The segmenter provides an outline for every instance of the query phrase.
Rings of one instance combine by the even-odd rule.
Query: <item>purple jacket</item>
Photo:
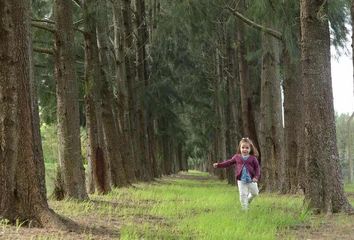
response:
[[[217,168],[226,168],[232,165],[235,165],[235,176],[236,180],[240,180],[242,172],[242,169],[244,162],[241,155],[240,154],[236,154],[230,159],[217,164]],[[250,175],[251,179],[255,178],[259,181],[260,175],[260,167],[258,161],[256,157],[252,155],[250,155],[248,159],[245,162],[245,166],[247,170]]]

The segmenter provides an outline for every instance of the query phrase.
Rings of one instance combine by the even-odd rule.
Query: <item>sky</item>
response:
[[[331,71],[332,73],[332,82],[334,102],[334,107],[335,111],[339,114],[344,113],[352,113],[354,110],[353,82],[353,66],[351,56],[351,52],[347,56],[343,54],[338,57],[338,54],[337,54],[332,47]],[[348,48],[351,49],[350,42]]]

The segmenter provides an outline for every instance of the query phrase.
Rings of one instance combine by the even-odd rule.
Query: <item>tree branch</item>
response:
[[[85,21],[82,19],[79,20],[73,23],[74,26],[77,26],[83,23]]]
[[[73,0],[74,3],[76,3],[76,5],[80,7],[81,8],[82,8],[82,4],[81,0]]]
[[[52,33],[55,33],[55,30],[53,28],[49,27],[45,24],[37,23],[38,22],[33,22],[32,21],[31,26],[41,29],[48,31]]]
[[[244,16],[235,9],[230,8],[232,7],[227,6],[226,9],[232,12],[236,17],[240,18],[243,22],[252,27],[270,35],[276,38],[281,41],[283,41],[283,37],[281,33],[273,29],[265,27],[261,25],[256,23],[249,19]]]
[[[38,53],[42,53],[50,55],[53,55],[54,53],[52,49],[44,48],[33,47],[33,51]]]
[[[38,22],[42,23],[55,24],[55,22],[51,20],[47,19],[36,19],[32,18],[32,20],[31,18],[32,22]]]
[[[32,21],[31,25],[34,27],[48,31],[52,33],[55,33],[55,29],[52,28],[48,26],[48,23],[51,24],[55,24],[55,22],[47,22],[46,20],[36,20]],[[85,34],[85,31],[77,27],[74,27],[73,29],[83,34]],[[45,24],[40,24],[44,22],[45,22],[47,23]]]

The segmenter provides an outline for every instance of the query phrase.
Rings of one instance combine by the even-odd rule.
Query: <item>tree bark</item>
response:
[[[0,216],[9,220],[14,223],[19,220],[36,225],[50,227],[58,227],[65,228],[64,223],[60,219],[53,211],[49,209],[43,190],[44,174],[36,168],[45,165],[36,145],[37,141],[36,135],[39,131],[38,126],[33,118],[33,101],[31,94],[32,74],[30,53],[31,55],[30,24],[30,1],[22,0],[5,0],[0,2],[0,14],[2,17],[0,21],[0,96],[0,140],[1,144],[0,153]]]
[[[223,87],[224,71],[223,54],[219,49],[215,49],[216,51],[215,58],[216,56],[216,64],[215,66],[216,70],[216,74],[214,77],[214,105],[216,120],[216,125],[214,130],[215,132],[215,138],[217,139],[216,146],[215,150],[217,155],[217,161],[222,161],[226,159],[226,134],[225,117],[224,104],[222,100],[222,94],[223,90],[222,85]],[[225,45],[224,41],[223,34],[224,29],[219,29],[221,38],[219,40],[220,47]],[[226,178],[225,177],[225,171],[221,169],[219,177],[222,179]],[[222,26],[219,27],[222,28]]]
[[[354,0],[352,0],[351,3],[351,8],[350,8],[352,28],[352,42],[351,47],[352,45],[352,58],[353,70],[354,68]],[[353,96],[354,94],[354,70],[353,72]]]
[[[84,24],[85,32],[84,36],[85,44],[85,103],[86,123],[88,138],[89,169],[88,178],[88,186],[95,186],[90,192],[94,190],[101,194],[107,193],[110,189],[110,178],[109,167],[107,161],[107,155],[104,148],[104,144],[102,128],[102,122],[101,107],[99,103],[100,99],[100,93],[96,90],[101,89],[102,84],[100,83],[101,79],[99,75],[99,65],[97,39],[96,31],[97,13],[96,1],[88,0],[84,0],[83,5]]]
[[[282,55],[284,72],[284,82],[283,86],[284,92],[284,115],[285,149],[285,163],[286,167],[285,180],[285,186],[286,192],[295,193],[299,191],[302,184],[300,181],[300,175],[303,179],[301,168],[304,171],[303,164],[300,164],[301,157],[303,124],[302,117],[303,112],[301,110],[303,103],[303,97],[302,93],[303,85],[301,75],[301,67],[300,62],[291,57],[288,51],[285,48]]]
[[[149,84],[148,80],[146,47],[148,40],[148,36],[146,20],[145,11],[145,0],[135,0],[136,7],[136,11],[137,45],[137,80],[138,78],[137,86],[139,86],[138,92],[143,93],[145,89]],[[141,159],[142,163],[142,167],[141,171],[142,175],[141,178],[145,181],[151,181],[153,178],[153,152],[149,150],[151,150],[149,141],[149,134],[154,133],[150,130],[149,132],[148,128],[152,125],[147,123],[153,119],[148,119],[149,114],[146,109],[144,109],[143,101],[139,99],[137,107],[138,122],[137,126],[139,138],[139,147],[142,154]],[[138,96],[142,96],[144,94],[138,94]]]
[[[121,151],[126,175],[129,182],[136,182],[135,170],[135,166],[132,165],[132,160],[134,156],[133,152],[133,148],[131,147],[131,143],[129,125],[129,110],[127,82],[126,69],[125,59],[124,42],[124,28],[122,12],[122,0],[116,0],[112,2],[113,6],[113,15],[114,37],[115,66],[116,76],[116,87],[117,85],[116,93],[117,97],[116,102],[117,111],[116,109],[116,121],[120,137],[118,145],[121,146]]]
[[[240,114],[238,106],[240,106],[239,85],[239,79],[237,57],[237,53],[236,48],[233,48],[232,45],[236,40],[236,34],[229,31],[227,41],[227,78],[227,113],[226,117],[227,121],[227,156],[231,156],[237,151],[238,145],[238,140],[242,138],[240,134],[241,124],[239,120],[240,118]],[[228,175],[228,184],[235,184],[234,172],[234,168],[229,168],[227,173]]]
[[[353,162],[352,151],[353,141],[352,132],[354,132],[350,129],[352,129],[352,122],[354,118],[354,111],[349,118],[347,122],[347,145],[347,154],[348,158],[349,174],[349,182],[352,183],[353,183],[354,178],[353,173]]]
[[[124,35],[124,51],[125,73],[125,77],[127,89],[127,96],[128,102],[127,115],[128,137],[129,145],[131,149],[131,159],[125,164],[128,169],[135,170],[135,176],[140,179],[140,171],[141,159],[139,158],[140,154],[137,140],[138,136],[137,134],[136,109],[136,97],[135,86],[136,88],[135,80],[136,74],[134,63],[134,59],[133,36],[132,18],[131,7],[131,0],[120,0],[122,4],[122,12]]]
[[[44,198],[46,198],[47,194],[45,176],[45,168],[43,152],[42,144],[42,140],[40,130],[40,118],[39,114],[38,95],[38,89],[37,84],[35,80],[34,74],[33,51],[33,47],[32,36],[29,39],[29,47],[30,51],[29,55],[30,73],[30,94],[32,101],[31,108],[32,106],[33,122],[34,143],[35,151],[35,156],[37,156],[36,170],[40,180],[40,184],[41,192]]]
[[[78,87],[74,65],[74,48],[73,50],[74,37],[72,19],[72,2],[66,1],[54,0],[54,13],[56,25],[54,53],[55,61],[55,76],[57,84],[57,106],[58,128],[59,162],[64,185],[63,188],[65,196],[81,200],[88,199],[85,184],[85,176],[83,163],[81,153],[79,112],[78,91]]]
[[[240,91],[241,110],[242,128],[242,132],[241,134],[245,137],[251,138],[257,148],[257,149],[261,150],[259,145],[256,127],[256,122],[255,117],[253,111],[255,111],[253,104],[252,97],[252,88],[249,86],[253,85],[249,73],[249,67],[247,67],[251,64],[247,62],[246,58],[247,52],[247,48],[245,40],[245,26],[244,21],[239,19],[236,20],[237,24],[236,32],[237,40],[237,50],[238,64]],[[245,5],[244,0],[240,0],[238,8],[242,14],[245,10]],[[261,156],[259,156],[257,160],[261,161]]]
[[[352,0],[351,3],[350,14],[351,12],[351,20],[352,26],[351,24],[352,30],[352,45],[351,43],[352,49],[352,60],[353,70],[354,68],[354,0]],[[353,165],[353,161],[354,161],[351,155],[348,155],[349,159],[349,162],[351,166],[350,169],[350,181],[351,183],[354,181],[353,170],[354,172]],[[353,96],[354,94],[354,70],[353,72]],[[352,115],[353,117],[353,114]]]
[[[150,8],[149,9],[149,34],[150,42],[152,42],[155,30],[157,27],[157,23],[158,17],[160,10],[160,5],[159,0],[149,0],[149,4],[148,4]]]
[[[161,131],[162,132],[163,132],[162,136],[160,138],[160,144],[161,148],[160,151],[162,154],[162,160],[161,164],[162,172],[164,175],[168,175],[172,174],[172,164],[171,160],[172,160],[171,154],[172,150],[171,151],[172,144],[171,140],[168,134],[165,133],[167,133],[168,125],[168,121],[165,119],[161,119],[159,122],[159,127]]]
[[[246,59],[246,49],[244,37],[244,24],[242,20],[237,19],[238,26],[237,31],[237,35],[238,57],[240,85],[241,102],[242,122],[243,135],[252,138],[255,136],[251,136],[251,132],[249,124],[251,120],[249,118],[250,114],[248,113],[249,109],[248,106],[250,95],[250,90],[248,86],[249,81],[249,77],[248,72],[249,71],[248,66]],[[243,12],[244,8],[244,2],[240,0],[240,12]]]
[[[128,181],[125,173],[121,151],[118,151],[124,146],[117,147],[115,146],[116,142],[120,137],[118,134],[118,128],[114,119],[114,114],[113,101],[114,99],[111,81],[111,70],[109,67],[110,58],[109,60],[108,29],[108,19],[107,2],[103,0],[103,3],[97,5],[98,13],[97,31],[98,47],[100,59],[100,73],[102,81],[101,93],[102,101],[101,105],[102,109],[102,124],[104,133],[104,137],[107,150],[107,155],[110,164],[112,185],[116,187],[120,187],[128,185]]]
[[[305,198],[310,208],[319,213],[322,212],[327,213],[343,211],[348,211],[352,209],[344,193],[343,184],[340,168],[336,139],[336,134],[333,101],[331,78],[330,45],[330,39],[329,26],[327,14],[328,8],[328,1],[322,1],[300,0],[301,32],[301,53],[302,75],[304,83],[303,89],[304,95],[304,109],[305,132],[304,143],[304,157],[306,162],[307,180],[308,184],[305,194]]]
[[[268,34],[262,33],[262,69],[261,78],[262,82],[261,95],[261,122],[260,133],[263,168],[263,175],[265,176],[262,188],[269,191],[278,191],[283,190],[285,170],[284,159],[284,149],[281,145],[284,141],[284,134],[282,112],[281,90],[279,64],[279,41]]]

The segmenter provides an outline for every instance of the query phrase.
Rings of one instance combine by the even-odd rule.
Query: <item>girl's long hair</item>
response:
[[[252,141],[252,140],[247,137],[243,138],[242,138],[239,143],[237,151],[238,154],[241,154],[241,152],[240,148],[243,143],[247,143],[249,144],[251,149],[250,154],[251,155],[256,156],[254,157],[258,157],[259,155],[259,153],[257,149],[254,145]]]

